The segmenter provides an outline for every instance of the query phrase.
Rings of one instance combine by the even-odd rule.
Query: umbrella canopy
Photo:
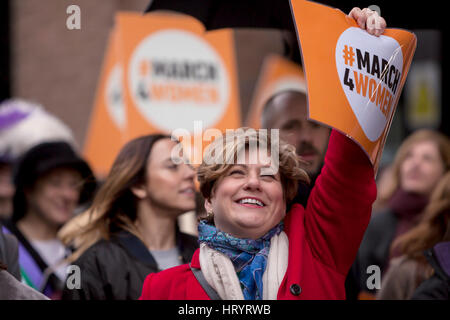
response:
[[[160,10],[164,10],[173,11],[186,14],[191,16],[202,22],[207,30],[211,30],[223,28],[260,28],[283,30],[284,56],[300,64],[301,64],[299,48],[296,37],[296,32],[291,13],[290,4],[289,0],[257,0],[259,1],[228,0],[153,0],[148,6],[145,12],[150,12]]]
[[[169,10],[187,14],[193,16],[204,24],[207,30],[223,28],[269,28],[287,30],[295,32],[295,30],[291,15],[289,0],[280,1],[268,0],[248,1],[234,0],[153,0],[147,8],[146,12],[158,10]]]
[[[208,30],[223,28],[269,28],[287,30],[295,33],[295,27],[292,19],[289,0],[152,0],[147,7],[146,12],[158,10],[168,10],[188,14],[200,20]],[[446,10],[436,10],[441,3],[435,0],[419,6],[412,6],[406,2],[397,2],[382,0],[375,1],[371,0],[322,0],[315,1],[341,10],[347,13],[355,6],[362,8],[375,4],[380,7],[382,16],[386,19],[389,27],[398,27],[411,29],[416,28],[433,28],[442,29],[446,24]]]

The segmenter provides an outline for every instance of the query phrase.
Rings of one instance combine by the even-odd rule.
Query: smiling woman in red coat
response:
[[[140,299],[173,299],[177,300],[196,299],[258,300],[263,299],[345,299],[345,278],[354,259],[370,218],[372,204],[377,196],[373,168],[368,158],[358,145],[336,130],[332,130],[323,168],[310,195],[306,209],[300,205],[290,203],[296,194],[299,181],[308,182],[308,176],[300,166],[302,161],[295,153],[295,148],[261,131],[239,129],[233,133],[217,139],[208,148],[197,174],[208,217],[199,223],[199,246],[190,263],[148,275],[145,281]],[[367,18],[368,12],[359,10],[352,10],[351,16],[355,18]]]

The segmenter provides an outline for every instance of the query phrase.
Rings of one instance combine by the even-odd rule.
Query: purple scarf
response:
[[[412,227],[416,226],[418,222],[422,215],[424,209],[428,203],[430,197],[415,193],[407,192],[399,188],[390,199],[388,206],[392,209],[398,220],[394,237],[394,239],[410,230]],[[392,257],[398,256],[400,252],[394,252]]]

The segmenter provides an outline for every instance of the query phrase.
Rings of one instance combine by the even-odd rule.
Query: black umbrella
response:
[[[152,0],[144,12],[159,10],[170,10],[190,15],[201,21],[208,30],[223,28],[269,28],[285,30],[296,33],[292,18],[289,0]],[[381,9],[381,14],[386,20],[389,27],[414,28],[436,28],[440,29],[446,25],[446,10],[437,10],[441,3],[434,0],[418,6],[413,6],[408,2],[397,2],[382,0],[320,0],[315,1],[341,10],[347,13],[355,6],[362,8],[377,4]]]
[[[150,12],[158,10],[164,10],[173,11],[186,14],[191,16],[202,22],[206,29],[210,30],[224,28],[262,28],[284,30],[283,37],[285,48],[284,55],[297,62],[301,63],[299,47],[297,42],[295,26],[292,18],[289,0],[180,0],[152,0],[144,12]],[[354,5],[355,1],[341,1],[325,0],[320,2],[324,4],[339,8],[345,12],[349,12]],[[366,4],[369,0],[358,0],[359,6],[367,6],[371,4]]]
[[[234,0],[153,0],[147,8],[146,12],[158,10],[169,10],[184,13],[193,16],[204,24],[207,30],[223,28],[268,28],[289,30],[295,32],[290,9],[290,5],[288,0],[260,0],[256,1]]]
[[[168,10],[183,13],[191,16],[202,22],[206,29],[210,30],[224,28],[262,28],[284,30],[283,36],[285,49],[284,56],[289,57],[296,62],[301,63],[300,54],[297,43],[295,27],[292,19],[289,0],[260,0],[256,1],[246,0],[153,0],[148,6],[145,12],[149,12],[159,10]]]

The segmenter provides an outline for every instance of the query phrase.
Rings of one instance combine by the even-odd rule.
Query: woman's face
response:
[[[195,189],[194,180],[195,172],[192,167],[186,164],[175,164],[172,160],[171,155],[172,149],[178,144],[170,139],[161,139],[154,144],[149,157],[147,164],[146,195],[152,205],[165,209],[169,212],[173,212],[179,214],[195,209]]]
[[[281,182],[279,173],[273,174],[267,170],[269,166],[259,163],[255,164],[232,165],[216,183],[210,199],[205,202],[205,210],[214,212],[214,223],[218,229],[239,238],[257,239],[264,235],[284,218],[286,210],[286,206]]]
[[[445,168],[439,152],[438,147],[433,141],[423,141],[412,146],[400,167],[400,180],[401,186],[404,191],[413,192],[426,195],[430,194],[438,182],[440,178],[444,173]]]
[[[58,168],[52,170],[48,173],[38,179],[32,190],[27,192],[28,209],[51,225],[58,226],[62,225],[72,218],[79,200],[82,183],[82,177],[76,170],[68,168]]]

